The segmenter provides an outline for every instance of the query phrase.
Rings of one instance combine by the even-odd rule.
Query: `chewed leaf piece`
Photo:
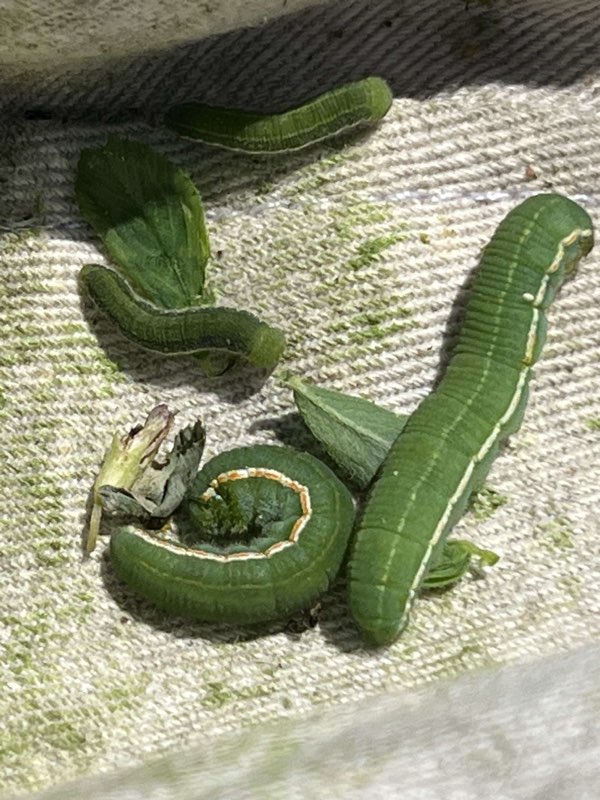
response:
[[[76,181],[76,197],[82,214],[102,239],[110,255],[127,281],[139,295],[164,308],[188,307],[197,303],[203,290],[206,266],[210,252],[201,199],[192,181],[185,173],[145,144],[111,136],[104,147],[83,150],[78,163]]]
[[[458,582],[467,572],[471,568],[473,557],[477,557],[482,565],[492,566],[499,560],[499,556],[492,551],[480,548],[467,540],[451,540],[445,542],[439,559],[430,568],[421,588],[428,589],[438,589]]]
[[[140,506],[150,512],[146,518],[157,519],[164,519],[173,514],[183,500],[198,471],[205,442],[205,432],[201,422],[197,421],[194,425],[185,427],[176,436],[172,449],[165,462],[153,462],[140,476],[130,489],[134,498],[140,498]],[[143,515],[138,519],[144,519]]]
[[[142,426],[137,426],[123,437],[115,435],[105,457],[94,486],[94,500],[86,549],[88,553],[94,549],[102,512],[110,515],[123,516],[147,522],[170,516],[181,503],[198,469],[205,442],[205,433],[200,421],[181,430],[175,438],[172,450],[164,462],[158,462],[154,459],[172,424],[175,415],[162,403],[153,409]]]
[[[329,456],[353,482],[358,488],[365,489],[370,483],[387,454],[392,444],[403,428],[406,418],[365,399],[329,389],[322,388],[302,380],[296,376],[287,377],[286,383],[293,389],[295,403],[304,422]]]

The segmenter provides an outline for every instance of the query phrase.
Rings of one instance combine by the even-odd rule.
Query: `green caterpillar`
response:
[[[279,114],[261,114],[210,106],[195,102],[188,102],[172,107],[166,117],[166,125],[182,136],[229,149],[252,153],[276,153],[303,148],[330,137],[363,125],[376,123],[385,116],[391,105],[393,98],[389,85],[380,77],[369,77],[325,93],[303,105]]]
[[[127,338],[146,349],[167,354],[195,353],[208,350],[211,354],[244,358],[255,367],[272,369],[280,358],[285,345],[285,339],[281,331],[269,326],[250,313],[223,307],[196,307],[169,309],[160,308],[135,294],[125,280],[113,270],[99,265],[87,264],[80,270],[79,278],[89,296],[103,312],[109,316]]]
[[[233,450],[220,454],[207,463],[194,479],[185,511],[179,515],[186,543],[167,542],[140,528],[130,526],[121,528],[112,534],[110,542],[111,559],[119,576],[133,589],[156,605],[172,613],[204,621],[249,624],[285,618],[310,606],[329,586],[340,568],[354,520],[354,505],[350,493],[326,465],[308,454],[281,447],[264,445]]]
[[[418,406],[393,444],[372,486],[354,538],[349,567],[349,599],[352,615],[368,640],[376,646],[392,642],[407,624],[412,604],[432,562],[436,561],[449,531],[463,513],[470,495],[481,484],[503,440],[520,426],[526,404],[532,367],[540,355],[546,334],[546,312],[559,286],[593,245],[592,223],[587,213],[573,201],[554,193],[530,197],[507,215],[486,247],[471,292],[460,334],[445,375],[435,391]]]

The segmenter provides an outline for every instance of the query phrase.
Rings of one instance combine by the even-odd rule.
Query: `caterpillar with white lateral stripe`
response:
[[[438,556],[448,533],[463,513],[472,492],[482,483],[502,441],[519,428],[525,409],[532,366],[539,358],[546,335],[546,311],[559,287],[593,245],[592,221],[586,211],[570,199],[556,194],[540,194],[527,199],[508,214],[485,249],[471,291],[459,336],[445,374],[434,392],[420,403],[393,444],[371,488],[353,541],[349,567],[349,600],[352,614],[367,640],[376,645],[391,643],[406,626],[413,603],[430,566]]]
[[[127,338],[146,349],[166,354],[186,354],[202,352],[228,357],[240,357],[259,368],[272,369],[279,359],[285,346],[285,339],[281,331],[262,322],[255,316],[245,311],[222,307],[196,307],[166,309],[158,307],[134,293],[128,283],[116,272],[100,265],[86,264],[79,273],[79,279],[87,293],[98,307],[109,316]]]
[[[354,520],[354,505],[350,493],[328,467],[313,456],[285,447],[259,445],[221,453],[207,463],[195,478],[185,507],[179,515],[183,540],[180,544],[163,540],[140,528],[132,526],[118,528],[110,538],[110,554],[117,573],[132,589],[166,611],[206,622],[250,624],[282,619],[310,606],[330,585],[340,568]]]
[[[271,154],[300,149],[361,126],[375,123],[382,119],[390,108],[393,98],[390,88],[381,77],[368,77],[325,93],[303,105],[278,114],[262,114],[211,106],[196,102],[188,102],[172,107],[166,115],[166,125],[181,136],[228,149],[257,154]]]

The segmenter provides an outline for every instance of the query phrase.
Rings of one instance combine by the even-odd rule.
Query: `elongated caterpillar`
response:
[[[185,511],[180,517],[186,543],[176,543],[159,539],[143,529],[131,526],[121,528],[111,535],[110,552],[117,573],[132,588],[158,606],[170,612],[204,621],[250,624],[285,618],[310,606],[329,586],[340,568],[354,520],[354,506],[350,493],[328,467],[309,454],[282,447],[264,445],[228,451],[212,458],[196,476]]]
[[[470,494],[483,480],[503,440],[519,428],[526,406],[531,368],[540,355],[546,334],[546,311],[561,283],[593,245],[592,223],[587,213],[573,201],[554,193],[530,197],[507,215],[486,247],[471,292],[460,334],[445,375],[434,392],[417,407],[391,448],[371,488],[354,539],[349,567],[349,598],[352,614],[367,639],[376,646],[392,642],[406,625],[414,599],[433,560],[437,558],[448,533],[464,511]]]
[[[272,369],[279,359],[285,346],[284,336],[279,330],[269,326],[250,313],[223,307],[192,307],[180,309],[162,309],[136,295],[125,280],[113,270],[99,265],[87,264],[80,270],[79,277],[85,290],[100,309],[109,316],[127,338],[147,349],[167,354],[196,353],[200,351],[208,351],[226,356],[240,356],[256,367]]]
[[[378,122],[389,111],[393,98],[389,85],[380,77],[369,77],[325,93],[302,106],[277,114],[260,114],[211,106],[195,102],[182,103],[170,109],[166,117],[166,125],[181,135],[210,144],[249,153],[278,153],[302,148],[359,126]]]

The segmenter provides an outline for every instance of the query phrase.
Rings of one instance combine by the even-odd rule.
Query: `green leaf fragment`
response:
[[[357,487],[364,489],[368,486],[388,452],[391,445],[404,427],[407,417],[396,414],[370,401],[340,392],[321,388],[306,382],[295,376],[291,376],[286,381],[293,391],[297,408],[305,424],[331,458],[347,475]]]
[[[167,308],[187,307],[197,304],[203,291],[206,266],[210,253],[202,203],[196,187],[187,175],[145,144],[111,136],[103,148],[82,150],[78,164],[75,188],[77,202],[84,217],[102,239],[110,255],[135,291],[155,304]]]
[[[194,425],[185,427],[177,434],[171,451],[164,462],[154,461],[147,466],[129,488],[101,485],[99,491],[104,512],[112,515],[132,518],[141,524],[163,521],[174,513],[182,502],[198,471],[205,441],[205,433],[201,422],[197,421]]]
[[[473,557],[477,557],[482,565],[491,566],[499,560],[499,556],[492,551],[480,548],[467,540],[450,540],[444,544],[440,558],[432,565],[423,582],[423,589],[438,589],[453,584],[460,580],[471,567]]]
[[[293,389],[295,402],[303,421],[331,458],[353,481],[361,489],[367,488],[387,454],[391,445],[404,427],[407,417],[398,415],[372,402],[340,392],[317,387],[294,376],[286,378],[286,383]],[[483,549],[466,540],[452,540],[445,542],[439,558],[430,568],[423,582],[423,589],[438,589],[458,582],[472,566],[473,558],[477,558],[482,565],[494,565],[500,557],[490,550]]]
[[[183,429],[176,435],[172,449],[164,461],[156,461],[155,457],[171,426],[175,416],[165,404],[160,404],[151,411],[143,425],[136,426],[123,436],[115,435],[106,453],[93,488],[93,505],[85,551],[90,554],[95,546],[103,513],[113,516],[128,517],[145,524],[163,520],[173,514],[182,501],[197,473],[205,443],[205,431],[200,421]]]
[[[93,503],[85,552],[90,553],[95,548],[102,512],[102,499],[99,491],[102,486],[109,485],[124,489],[130,489],[141,476],[152,461],[172,424],[174,417],[165,404],[160,404],[151,411],[143,425],[137,425],[124,436],[115,435],[105,455],[93,488]]]

